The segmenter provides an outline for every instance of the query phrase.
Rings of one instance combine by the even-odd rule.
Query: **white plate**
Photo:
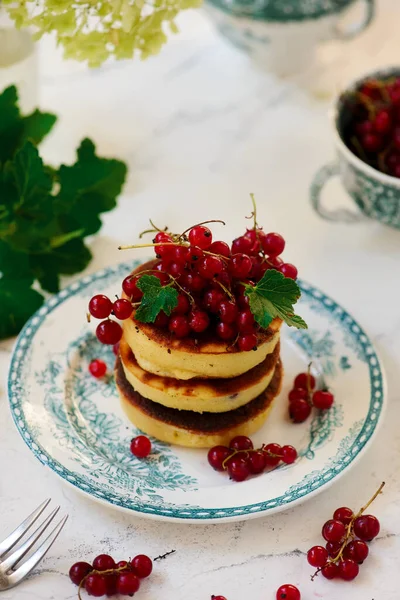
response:
[[[95,380],[88,372],[88,363],[94,358],[104,358],[111,372],[115,358],[111,348],[102,346],[94,336],[95,321],[88,326],[85,316],[89,299],[96,293],[105,293],[111,297],[119,291],[122,279],[136,264],[126,263],[83,278],[50,299],[27,324],[19,336],[13,356],[9,376],[9,400],[14,420],[24,440],[37,458],[73,486],[95,499],[148,517],[201,523],[252,518],[287,509],[321,491],[339,478],[352,467],[370,443],[382,418],[385,401],[385,383],[381,365],[369,338],[349,314],[335,302],[313,286],[300,281],[302,295],[298,311],[309,324],[309,331],[284,330],[282,342],[282,353],[285,372],[283,388],[263,429],[252,438],[256,444],[275,442],[295,445],[301,458],[293,465],[282,467],[240,483],[231,482],[225,474],[214,472],[208,464],[206,450],[189,450],[167,445],[154,440],[152,459],[138,460],[129,451],[129,440],[138,433],[122,413],[113,381]],[[305,368],[311,358],[318,364],[337,399],[332,410],[314,413],[304,424],[292,424],[288,418],[288,393],[294,376]]]

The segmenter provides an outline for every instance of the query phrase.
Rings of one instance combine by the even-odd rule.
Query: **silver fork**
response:
[[[28,557],[25,561],[21,562],[24,558],[43,535],[58,513],[60,506],[57,506],[50,514],[21,545],[11,551],[25,535],[28,531],[37,521],[49,504],[51,499],[47,499],[12,532],[4,541],[0,542],[0,591],[7,590],[17,585],[25,579],[46,554],[53,544],[63,528],[67,520],[68,515],[62,518],[42,542],[35,552]]]

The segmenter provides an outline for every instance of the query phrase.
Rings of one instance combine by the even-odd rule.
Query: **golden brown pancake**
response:
[[[252,435],[263,425],[271,409],[273,400],[279,393],[281,385],[283,370],[280,361],[277,363],[274,375],[268,388],[254,400],[235,410],[219,413],[201,413],[169,408],[145,398],[135,391],[125,377],[124,370],[119,357],[116,364],[116,383],[120,396],[122,406],[128,417],[134,424],[145,433],[165,442],[187,447],[199,447],[207,448],[219,444],[228,444],[231,438],[237,435]]]
[[[189,380],[180,380],[169,377],[162,377],[146,371],[141,368],[128,344],[123,336],[120,345],[120,355],[126,378],[135,390],[148,399],[174,409],[201,412],[224,412],[237,409],[255,398],[267,388],[273,377],[275,367],[279,359],[280,347],[279,341],[272,353],[261,363],[242,375],[228,379],[221,378],[211,379],[194,378]]]
[[[264,361],[268,354],[272,353],[279,340],[282,321],[278,318],[273,321],[268,329],[260,331],[258,335],[258,345],[256,351],[242,352],[236,346],[230,347],[215,335],[206,332],[195,337],[190,337],[183,339],[178,339],[167,330],[156,327],[152,324],[146,324],[135,320],[133,315],[131,319],[123,321],[124,338],[131,348],[140,367],[146,371],[162,376],[185,380],[193,378],[231,378],[241,375]],[[149,261],[132,272],[136,274],[154,267],[156,261]]]

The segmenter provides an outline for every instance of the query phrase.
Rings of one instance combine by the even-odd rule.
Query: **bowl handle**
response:
[[[318,214],[323,218],[330,221],[352,223],[358,222],[364,220],[362,213],[345,209],[330,210],[324,207],[322,203],[322,192],[325,185],[331,178],[340,175],[340,164],[336,161],[325,165],[319,169],[310,187],[310,200],[313,207]]]
[[[359,34],[363,31],[369,26],[373,19],[375,15],[375,0],[358,0],[358,2],[362,2],[365,6],[365,11],[363,19],[358,23],[353,23],[346,27],[342,27],[338,23],[335,28],[335,33],[337,38],[343,40],[348,40],[353,38]]]

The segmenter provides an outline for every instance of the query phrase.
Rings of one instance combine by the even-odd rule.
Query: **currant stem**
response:
[[[221,282],[217,279],[215,279],[215,282],[220,286],[230,299],[230,300],[234,301],[235,299],[235,298],[231,291]]]

